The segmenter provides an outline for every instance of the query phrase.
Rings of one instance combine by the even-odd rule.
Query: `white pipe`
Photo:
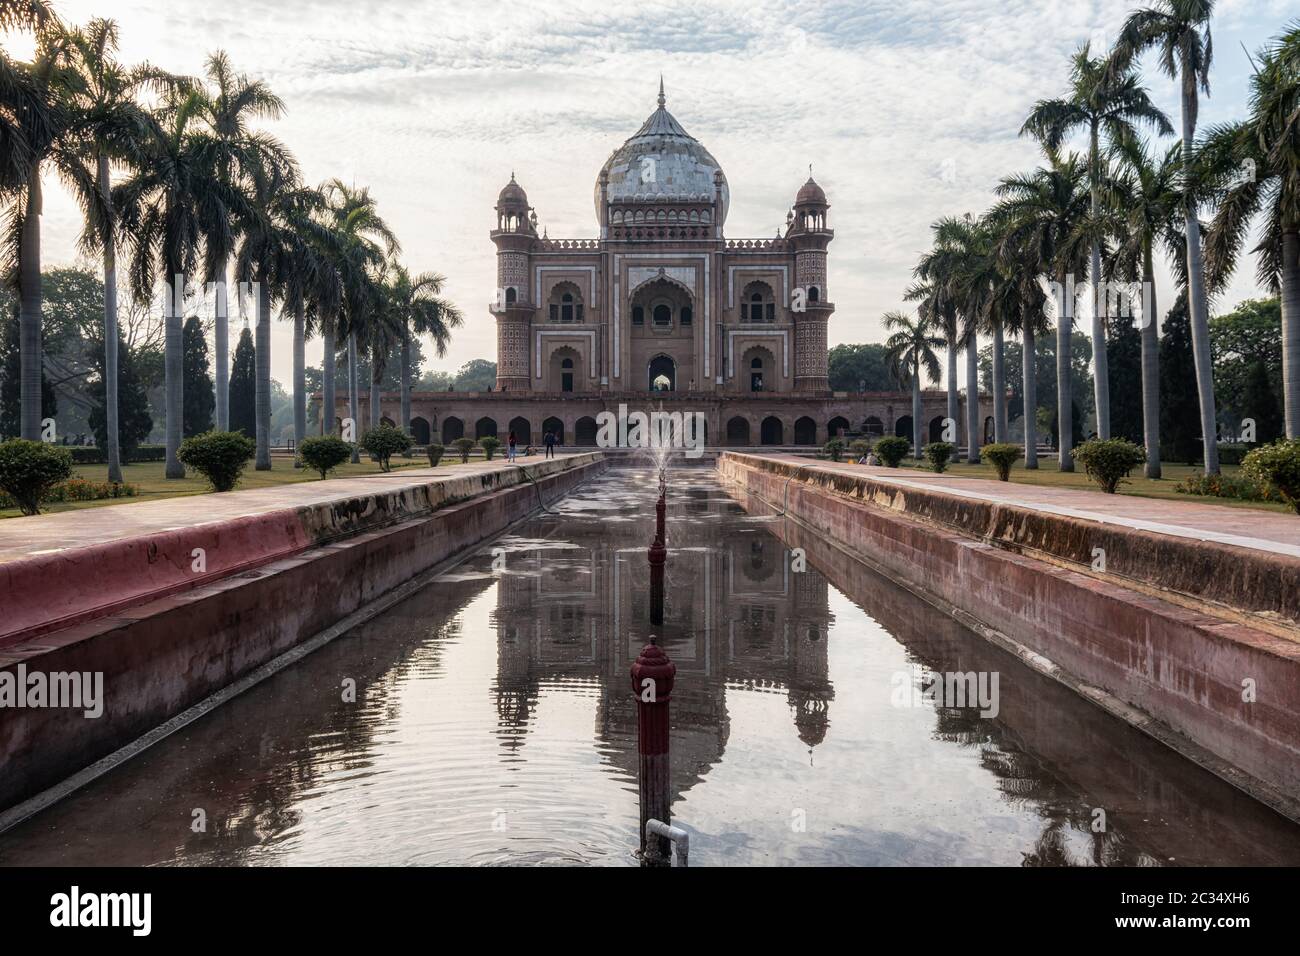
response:
[[[686,831],[652,818],[647,820],[646,825],[647,838],[652,835],[667,839],[673,843],[678,865],[682,867],[688,867],[689,847],[689,836]]]

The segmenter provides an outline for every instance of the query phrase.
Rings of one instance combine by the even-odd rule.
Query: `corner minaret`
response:
[[[812,177],[811,166],[809,179],[798,192],[787,226],[786,237],[794,247],[795,263],[795,293],[802,298],[802,307],[794,309],[795,333],[795,391],[822,393],[829,391],[828,374],[827,324],[834,307],[828,300],[826,284],[828,245],[835,235],[827,224],[828,201],[825,193]]]
[[[498,342],[497,390],[526,391],[530,388],[529,365],[529,326],[536,307],[529,288],[530,258],[537,236],[536,228],[537,218],[522,187],[517,183],[513,171],[510,181],[501,191],[495,208],[498,216],[497,228],[489,234],[497,249],[497,288],[491,309],[497,320]]]

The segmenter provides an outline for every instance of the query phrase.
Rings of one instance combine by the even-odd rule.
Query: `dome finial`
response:
[[[658,104],[659,108],[664,108],[666,100],[664,90],[663,76],[661,72],[658,99]]]

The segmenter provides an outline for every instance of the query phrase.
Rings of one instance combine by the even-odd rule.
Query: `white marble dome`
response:
[[[608,173],[608,197],[611,202],[693,201],[707,203],[714,199],[714,175],[721,172],[719,164],[704,146],[687,132],[665,107],[665,100],[661,83],[658,107],[635,134],[610,156],[602,168],[602,173]],[[725,220],[729,199],[729,188],[722,174],[722,219]],[[601,211],[601,187],[598,175],[594,194],[597,217]]]

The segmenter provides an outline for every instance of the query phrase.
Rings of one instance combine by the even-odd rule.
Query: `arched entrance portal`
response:
[[[449,416],[442,421],[441,434],[442,443],[447,444],[464,437],[464,423],[460,418],[453,416]]]
[[[794,428],[794,440],[796,445],[816,445],[816,424],[813,418],[805,416],[796,420]]]
[[[575,443],[580,446],[591,447],[597,445],[597,438],[598,428],[596,420],[591,417],[587,416],[578,419],[575,425]]]
[[[548,432],[555,435],[555,440],[557,445],[565,445],[564,426],[562,420],[556,417],[549,417],[543,421],[542,426],[543,437]]]
[[[733,446],[749,446],[749,424],[747,420],[738,416],[732,418],[727,422],[726,431],[727,444]]]
[[[530,444],[532,440],[531,431],[531,425],[528,419],[521,417],[512,418],[509,424],[509,430],[515,434],[517,443],[521,448]]]
[[[675,364],[671,358],[665,355],[658,355],[650,361],[648,369],[648,387],[650,391],[675,391]]]
[[[762,420],[760,428],[760,439],[762,445],[780,445],[784,443],[784,431],[782,422],[773,415]]]
[[[430,436],[431,432],[429,422],[422,417],[417,416],[410,421],[410,433],[412,438],[417,445],[428,445],[430,442]]]

